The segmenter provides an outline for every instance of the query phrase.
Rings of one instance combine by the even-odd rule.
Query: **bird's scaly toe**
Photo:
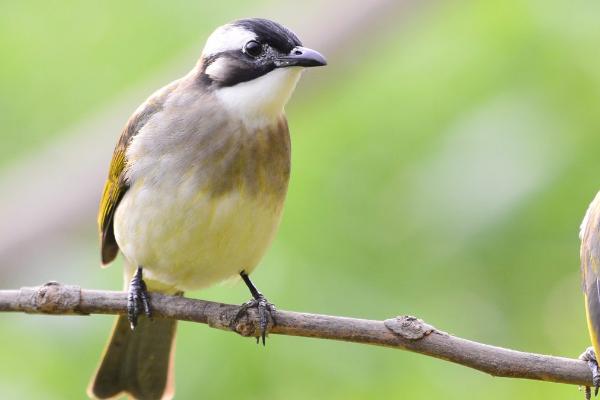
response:
[[[600,371],[597,359],[593,347],[589,347],[578,357],[587,363],[592,373],[592,381],[594,389],[594,396],[597,396],[600,386]],[[591,389],[588,385],[585,388],[585,396],[586,400],[591,400]]]
[[[142,278],[142,268],[139,266],[136,272],[130,282],[128,293],[127,309],[128,313],[128,318],[132,330],[134,330],[137,324],[138,318],[142,310],[145,315],[150,319],[152,315],[146,284]]]
[[[237,324],[244,315],[248,315],[248,310],[252,308],[257,308],[258,319],[257,323],[259,330],[259,336],[255,336],[258,344],[261,338],[263,345],[265,345],[267,332],[270,320],[275,323],[274,315],[276,311],[276,307],[268,301],[261,293],[257,298],[249,300],[249,301],[241,305],[231,324],[231,327],[234,331]]]

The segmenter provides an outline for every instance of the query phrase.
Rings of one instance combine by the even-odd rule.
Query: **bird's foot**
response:
[[[600,386],[600,372],[598,363],[595,352],[593,347],[588,347],[585,352],[580,355],[579,358],[587,363],[592,373],[592,381],[594,389],[594,396],[597,396]],[[591,389],[588,385],[585,388],[585,396],[586,400],[591,400]]]
[[[234,330],[238,322],[243,316],[248,314],[248,310],[256,307],[258,315],[258,320],[259,336],[255,337],[258,345],[260,338],[262,338],[262,344],[265,346],[267,330],[270,320],[274,325],[275,321],[274,315],[276,311],[276,307],[267,301],[267,300],[260,292],[256,297],[241,305],[231,324],[232,329]]]
[[[138,318],[142,311],[149,318],[153,317],[151,309],[146,285],[142,277],[142,267],[138,267],[136,272],[130,282],[128,293],[127,309],[128,313],[128,318],[132,330],[134,330],[137,324]]]

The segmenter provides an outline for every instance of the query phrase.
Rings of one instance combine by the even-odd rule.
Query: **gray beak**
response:
[[[278,57],[276,58],[275,63],[276,67],[289,67],[293,66],[310,67],[323,66],[327,64],[326,60],[319,52],[305,47],[297,46],[287,55]]]

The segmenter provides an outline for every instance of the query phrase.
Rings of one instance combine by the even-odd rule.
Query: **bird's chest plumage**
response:
[[[207,127],[198,122],[193,130],[189,125],[178,127],[176,123],[169,125],[170,137],[141,136],[132,142],[130,151],[131,185],[118,207],[115,217],[115,235],[120,248],[131,264],[143,266],[147,278],[184,290],[197,289],[238,274],[242,270],[251,271],[256,267],[273,238],[279,224],[288,183],[290,163],[290,146],[287,125],[283,116],[278,122],[261,128],[249,129],[243,126],[221,121]],[[179,131],[187,134],[178,136]]]

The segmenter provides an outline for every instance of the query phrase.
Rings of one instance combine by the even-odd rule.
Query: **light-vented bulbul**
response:
[[[290,174],[290,140],[284,108],[305,68],[324,65],[326,61],[318,52],[304,47],[296,35],[286,28],[270,20],[254,18],[235,21],[218,28],[208,38],[199,61],[188,74],[155,92],[132,115],[123,130],[114,152],[100,206],[98,221],[100,230],[102,264],[110,263],[120,250],[126,260],[125,279],[128,292],[128,316],[119,317],[99,368],[90,385],[89,394],[96,398],[110,398],[124,393],[136,399],[164,399],[173,397],[173,344],[177,321],[156,318],[152,320],[147,291],[175,294],[206,287],[223,280],[239,275],[249,287],[253,298],[241,308],[258,307],[263,343],[268,314],[274,309],[248,279],[272,241],[280,222]]]

